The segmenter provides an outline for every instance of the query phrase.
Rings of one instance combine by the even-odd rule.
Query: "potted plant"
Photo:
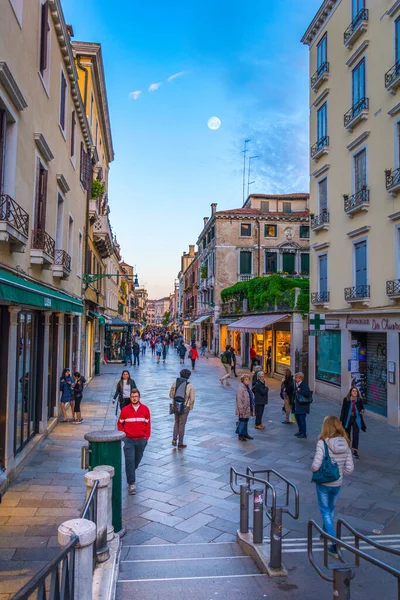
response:
[[[92,180],[91,192],[91,196],[94,200],[98,198],[104,194],[105,187],[104,183],[103,183],[97,179]]]

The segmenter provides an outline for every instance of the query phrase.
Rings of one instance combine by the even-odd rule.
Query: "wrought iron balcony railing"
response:
[[[33,229],[32,232],[32,243],[31,248],[35,250],[42,250],[52,258],[54,259],[55,253],[55,241],[47,232],[42,229]]]
[[[386,189],[389,190],[397,186],[400,186],[400,168],[396,168],[398,169],[389,169],[385,171],[385,175]]]
[[[29,233],[29,215],[20,205],[7,194],[0,194],[0,221],[4,221],[8,223],[21,234],[28,237]]]
[[[254,278],[254,275],[252,274],[239,274],[238,276],[238,280],[241,281],[248,281]]]
[[[400,296],[400,279],[395,279],[397,280],[387,281],[386,284],[386,292],[387,296]]]
[[[311,218],[311,227],[314,231],[315,230],[319,229],[329,224],[329,212],[325,210],[322,213],[315,215]]]
[[[329,136],[324,136],[324,137],[318,140],[311,148],[311,158],[314,158],[322,149],[328,150],[329,146]]]
[[[344,44],[347,45],[355,32],[359,28],[361,23],[368,20],[369,16],[369,12],[367,8],[362,8],[350,24],[344,33]]]
[[[346,213],[354,212],[354,210],[364,205],[369,204],[369,190],[365,187],[360,190],[351,196],[347,195],[343,195],[344,201],[344,209]]]
[[[385,85],[386,89],[390,88],[395,79],[400,75],[400,61],[398,61],[386,72],[385,77]]]
[[[311,87],[314,88],[317,86],[318,82],[322,77],[325,74],[329,73],[329,62],[325,61],[325,62],[320,65],[320,66],[311,78]]]
[[[330,292],[326,291],[322,292],[311,293],[311,303],[314,305],[325,303],[330,301]]]
[[[62,266],[65,270],[70,271],[71,271],[71,257],[66,251],[62,250],[55,250],[55,256],[54,263],[55,265]]]
[[[345,288],[344,293],[346,301],[355,301],[370,298],[370,285],[360,285],[356,286]]]
[[[344,118],[344,127],[348,127],[351,122],[364,111],[369,109],[369,98],[364,97],[357,102],[345,113]]]

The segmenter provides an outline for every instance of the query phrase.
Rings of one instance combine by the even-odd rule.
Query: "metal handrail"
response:
[[[250,492],[250,482],[257,483],[261,483],[265,488],[265,494],[264,503],[268,510],[267,501],[268,488],[271,489],[272,499],[271,513],[266,512],[267,516],[272,520],[275,519],[276,511],[276,492],[274,486],[270,482],[256,477],[252,475],[237,472],[232,466],[230,472],[230,485],[231,489],[234,494],[238,495],[241,493],[235,489],[233,485],[238,485],[236,480],[240,477],[246,480],[249,492]],[[233,479],[233,474],[234,476],[234,482]]]
[[[336,527],[336,534],[338,539],[341,539],[342,527],[347,529],[348,532],[354,535],[354,539],[355,547],[359,550],[359,541],[361,540],[367,543],[371,546],[379,550],[393,554],[400,557],[400,550],[386,546],[364,535],[352,527],[348,522],[343,519],[338,519]],[[359,566],[359,562],[360,557],[356,554],[356,565]]]
[[[258,475],[267,474],[267,482],[270,483],[270,478],[271,474],[273,475],[285,483],[286,483],[286,505],[280,507],[284,513],[288,514],[294,519],[298,519],[300,514],[299,509],[299,491],[296,485],[285,477],[273,469],[253,470],[248,466],[246,473],[253,475]],[[293,489],[295,498],[295,509],[293,514],[289,508],[290,500],[290,491],[291,487]]]
[[[78,536],[72,536],[70,542],[46,565],[35,574],[34,577],[15,594],[12,596],[11,600],[29,600],[36,591],[36,599],[57,600],[61,598],[72,600],[74,599],[74,589],[75,549],[79,541]],[[46,583],[49,576],[51,576],[49,593],[47,589]]]
[[[27,238],[29,234],[29,214],[12,198],[6,194],[0,194],[0,221],[6,221],[16,229],[16,230]]]

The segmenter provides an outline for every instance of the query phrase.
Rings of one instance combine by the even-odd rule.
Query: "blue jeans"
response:
[[[125,357],[125,365],[126,367],[129,361],[131,366],[132,366],[132,354],[126,354]]]
[[[307,435],[306,420],[306,414],[295,414],[296,421],[298,425],[300,435]]]
[[[202,346],[201,349],[201,356],[204,356],[206,351],[206,346]]]
[[[321,484],[316,484],[317,497],[318,501],[318,505],[321,515],[323,523],[323,528],[325,532],[336,538],[336,534],[334,524],[334,514],[336,502],[340,492],[340,486],[328,486]]]

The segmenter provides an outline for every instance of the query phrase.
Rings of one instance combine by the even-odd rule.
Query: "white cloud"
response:
[[[135,100],[137,100],[142,93],[141,89],[136,91],[132,92],[129,94],[129,98]]]
[[[157,83],[154,83],[149,86],[148,90],[149,92],[153,92],[157,90],[158,90],[161,85],[161,82]]]
[[[177,78],[182,76],[189,72],[187,71],[183,71],[176,73],[169,77],[168,77],[167,81],[170,82]]]

